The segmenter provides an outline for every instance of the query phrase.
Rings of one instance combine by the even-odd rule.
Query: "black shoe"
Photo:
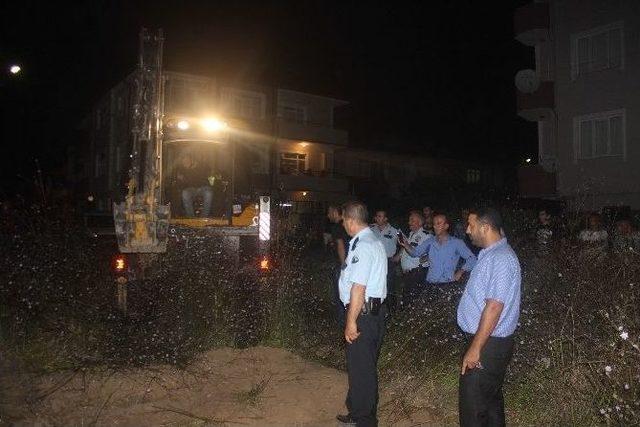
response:
[[[338,421],[344,425],[354,426],[356,425],[356,421],[352,418],[350,414],[346,414],[348,415],[337,415],[336,418]]]

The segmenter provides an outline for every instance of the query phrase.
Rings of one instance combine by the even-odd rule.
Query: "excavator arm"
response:
[[[113,204],[114,221],[116,234],[120,251],[124,253],[158,253],[166,251],[170,213],[170,204],[161,205],[162,155],[162,123],[164,111],[164,85],[162,69],[163,41],[162,29],[155,34],[151,34],[144,28],[140,31],[138,69],[135,74],[135,99],[132,111],[132,137],[131,167],[129,171],[128,189],[124,202]]]

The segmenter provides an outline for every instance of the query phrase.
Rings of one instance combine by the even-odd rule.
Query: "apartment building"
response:
[[[172,171],[185,151],[216,166],[226,176],[233,174],[235,194],[277,194],[279,199],[307,203],[322,203],[345,200],[348,196],[348,180],[334,176],[334,154],[336,149],[347,146],[348,132],[334,127],[334,110],[347,104],[345,101],[286,89],[232,84],[207,77],[181,73],[165,72],[165,134],[163,142],[163,166],[164,200],[180,207],[180,199],[171,183]],[[93,201],[93,210],[108,212],[113,201],[121,200],[125,194],[131,150],[131,120],[134,97],[132,74],[116,85],[94,106],[89,123],[88,193]],[[230,144],[206,144],[190,136],[180,137],[176,124],[183,120],[194,122],[212,115],[228,123],[227,140]],[[229,153],[235,150],[233,166]]]
[[[465,160],[437,158],[377,150],[346,148],[336,152],[335,166],[337,175],[348,177],[353,194],[366,199],[389,199],[402,200],[413,204],[426,202],[452,204],[451,199],[462,201],[466,193],[484,194],[488,197],[496,191],[501,192],[505,190],[503,169],[485,163]],[[427,197],[424,201],[419,200],[423,197]]]
[[[538,164],[523,167],[519,172],[520,190],[526,196],[564,198],[572,208],[587,210],[625,206],[640,209],[640,41],[640,2],[633,0],[552,0],[532,2],[518,9],[514,17],[515,39],[535,50],[535,76],[524,83],[532,89],[517,93],[517,110],[521,117],[538,123]]]

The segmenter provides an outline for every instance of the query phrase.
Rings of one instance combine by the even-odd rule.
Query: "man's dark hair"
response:
[[[475,214],[480,222],[484,224],[488,224],[492,229],[498,232],[502,229],[502,218],[499,212],[495,208],[489,207],[484,207],[482,208],[474,209],[470,211],[470,214]]]
[[[343,210],[342,214],[344,219],[352,219],[358,222],[366,224],[368,220],[368,213],[366,205],[361,202],[357,201],[349,201],[343,205],[342,210]]]
[[[446,223],[449,225],[451,225],[448,215],[443,212],[434,212],[432,216],[433,220],[434,219],[438,216],[440,216],[444,218]]]
[[[409,211],[409,216],[415,215],[420,216],[423,220],[424,218],[422,211],[415,209],[413,209]]]

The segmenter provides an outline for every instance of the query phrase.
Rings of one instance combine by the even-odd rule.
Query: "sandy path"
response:
[[[243,350],[227,349],[213,350],[203,354],[184,370],[164,365],[140,369],[111,371],[102,369],[63,373],[41,377],[3,373],[2,396],[0,407],[0,424],[13,422],[17,425],[102,426],[177,426],[217,425],[232,426],[240,425],[259,426],[335,426],[335,414],[344,410],[343,404],[347,383],[346,374],[305,360],[283,349],[257,347]]]

